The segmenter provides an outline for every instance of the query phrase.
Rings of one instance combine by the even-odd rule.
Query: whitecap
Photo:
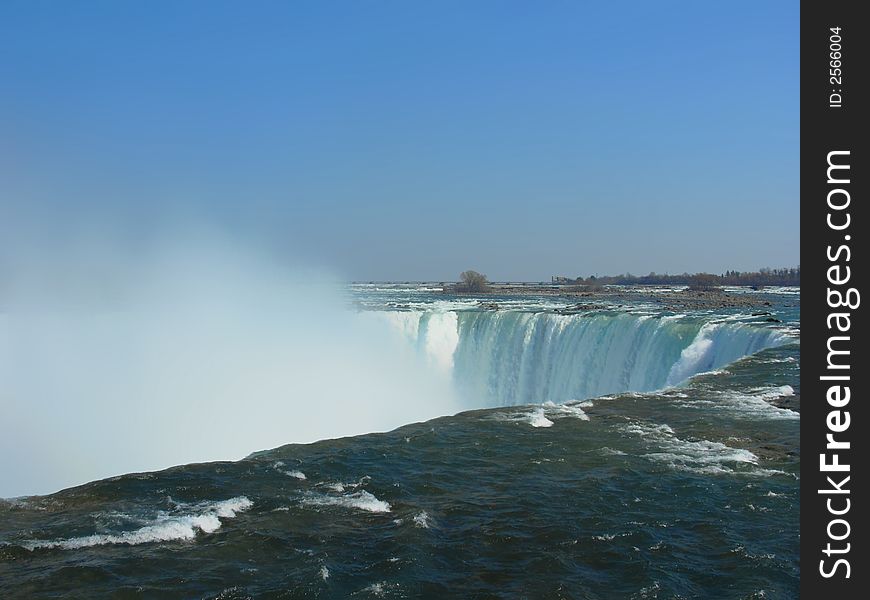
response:
[[[611,541],[618,537],[621,537],[628,534],[618,533],[620,534],[607,534],[595,535],[591,537],[594,539],[600,541]]]
[[[428,529],[431,522],[429,514],[425,511],[422,511],[413,517],[413,521],[415,525],[421,528]]]
[[[588,407],[592,406],[592,402],[586,402],[567,404],[556,404],[549,402],[544,404],[546,413],[554,417],[571,417],[586,421],[588,421],[589,417],[582,407],[584,406]]]
[[[370,493],[364,490],[357,492],[341,496],[334,496],[319,494],[310,494],[302,500],[303,504],[322,506],[336,506],[361,510],[376,513],[384,513],[391,512],[391,506],[388,502],[380,500]]]
[[[543,408],[534,411],[528,415],[528,422],[532,427],[541,428],[551,427],[554,423],[549,419],[545,416]]]
[[[771,401],[796,395],[794,389],[789,385],[753,388],[744,393],[729,391],[721,391],[716,394],[720,400],[719,406],[733,413],[744,416],[774,420],[800,420],[800,414],[796,411],[774,405]]]
[[[248,510],[253,504],[247,497],[241,496],[222,501],[201,504],[199,513],[175,515],[160,515],[148,524],[136,530],[117,533],[96,534],[92,535],[58,540],[32,540],[21,545],[30,550],[46,548],[77,549],[101,545],[116,544],[136,545],[146,543],[194,539],[198,532],[213,533],[221,527],[221,518],[227,519],[235,517],[237,513]]]
[[[675,469],[689,471],[702,474],[718,474],[735,473],[733,465],[741,463],[755,466],[759,459],[755,454],[746,449],[736,448],[717,442],[703,439],[689,440],[678,437],[672,428],[666,424],[635,422],[622,427],[623,431],[640,436],[648,445],[651,451],[643,456],[651,460],[662,462]],[[766,476],[773,473],[763,469],[746,469],[738,472]]]
[[[377,582],[365,587],[360,592],[364,593],[368,593],[376,597],[384,597],[386,594],[387,586],[387,582]]]

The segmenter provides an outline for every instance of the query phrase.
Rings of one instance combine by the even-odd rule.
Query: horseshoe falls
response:
[[[39,332],[18,354],[0,352],[0,393],[37,390],[43,398],[57,397],[62,422],[96,396],[104,402],[89,418],[94,431],[78,428],[49,462],[64,465],[90,444],[93,457],[110,456],[124,464],[124,452],[164,449],[177,466],[164,470],[138,469],[45,495],[0,499],[0,597],[53,598],[81,588],[89,598],[453,598],[484,597],[589,598],[796,598],[799,586],[800,428],[800,298],[798,289],[733,289],[703,307],[674,306],[688,296],[683,290],[617,289],[592,306],[574,298],[531,291],[474,298],[447,294],[436,284],[362,284],[349,287],[334,311],[297,286],[289,296],[267,285],[252,316],[247,298],[220,306],[237,289],[256,290],[256,281],[244,279],[209,296],[208,311],[196,296],[185,311],[164,311],[96,317],[74,327],[57,317],[29,325],[0,319],[0,337]],[[106,416],[123,401],[136,419],[114,424]],[[223,460],[215,448],[247,448],[242,460]],[[27,357],[40,360],[39,378],[24,378]],[[49,429],[47,411],[39,431],[53,439],[70,428]],[[30,457],[13,444],[19,464]]]
[[[469,408],[553,402],[557,403],[621,392],[644,392],[677,385],[700,373],[711,371],[764,349],[787,343],[793,339],[781,331],[758,324],[723,321],[713,318],[604,312],[565,315],[542,312],[470,309],[449,311],[380,312],[380,316],[407,339],[408,343],[435,368],[450,374]]]

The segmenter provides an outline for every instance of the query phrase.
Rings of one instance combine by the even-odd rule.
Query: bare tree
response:
[[[486,275],[480,273],[472,270],[468,270],[460,274],[460,283],[457,287],[457,291],[476,293],[486,292],[490,290],[489,284]]]
[[[706,273],[698,273],[689,277],[689,289],[693,291],[711,291],[719,289],[720,277]]]

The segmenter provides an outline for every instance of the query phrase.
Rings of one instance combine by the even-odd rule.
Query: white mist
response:
[[[339,285],[316,272],[284,268],[272,260],[215,236],[186,236],[151,246],[139,256],[118,257],[112,248],[95,246],[69,254],[41,255],[18,261],[0,308],[0,497],[46,493],[99,478],[193,462],[242,458],[251,452],[281,445],[389,429],[458,410],[448,378],[428,368],[381,324],[355,317]]]

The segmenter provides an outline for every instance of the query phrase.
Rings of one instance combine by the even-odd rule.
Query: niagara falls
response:
[[[828,308],[842,313],[828,334],[828,365],[853,368],[852,404],[820,415],[826,400],[801,377],[802,349],[825,349],[810,333],[825,324],[811,304],[825,299],[801,280],[801,200],[802,159],[819,183],[857,176],[861,152],[814,161],[801,154],[801,85],[801,5],[794,0],[753,3],[647,2],[397,1],[0,1],[0,600],[288,600],[292,599],[789,600],[798,596],[825,534],[844,548],[860,548],[851,516],[808,528],[801,517],[826,507],[806,475],[824,436],[807,434],[812,423],[836,434],[820,468],[857,467],[858,369],[848,346],[859,338],[859,242],[839,226],[860,227],[856,190],[818,204],[827,237],[812,242],[830,264],[807,272],[829,274]],[[852,53],[849,81],[856,80],[855,35],[840,24],[819,36],[821,50]],[[844,573],[845,558],[826,556],[825,572]]]

